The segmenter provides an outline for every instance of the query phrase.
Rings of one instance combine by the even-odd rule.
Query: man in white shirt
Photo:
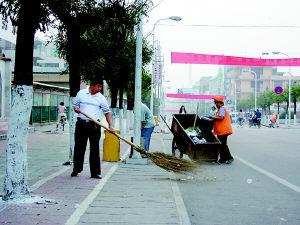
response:
[[[88,138],[90,142],[90,155],[89,159],[91,178],[101,179],[100,152],[99,145],[99,141],[101,136],[101,132],[100,127],[92,121],[85,117],[81,112],[85,113],[96,120],[100,120],[101,115],[100,112],[100,108],[104,114],[109,125],[110,132],[115,132],[113,126],[109,108],[106,98],[99,92],[102,88],[102,80],[96,79],[91,81],[90,87],[86,89],[81,90],[78,92],[74,101],[74,110],[78,115],[76,124],[75,135],[74,160],[74,164],[73,171],[71,175],[73,177],[77,176],[83,169],[84,160],[84,156]]]

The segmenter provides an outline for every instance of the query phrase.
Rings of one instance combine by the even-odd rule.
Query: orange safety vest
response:
[[[276,114],[272,116],[270,120],[274,122],[275,123],[276,123],[277,115]]]
[[[214,134],[217,135],[230,135],[232,134],[232,130],[230,117],[228,109],[224,106],[222,106],[218,111],[215,116],[218,117],[219,117],[219,113],[221,108],[224,107],[226,111],[226,114],[223,120],[214,120]]]

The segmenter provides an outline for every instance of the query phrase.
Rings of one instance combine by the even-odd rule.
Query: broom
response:
[[[155,152],[151,153],[147,152],[143,147],[137,146],[131,142],[120,136],[119,134],[111,132],[113,134],[117,137],[133,147],[138,152],[145,155],[156,165],[160,167],[165,170],[177,173],[185,173],[190,172],[197,167],[197,164],[189,160],[182,159],[172,155],[163,153],[161,152]],[[88,115],[83,112],[79,112],[81,113],[95,123],[100,126],[109,131],[110,131],[110,129],[98,121],[92,118]]]

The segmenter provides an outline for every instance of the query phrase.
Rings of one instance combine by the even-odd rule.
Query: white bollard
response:
[[[287,126],[288,122],[287,119],[287,115],[286,113],[285,119],[285,123]]]

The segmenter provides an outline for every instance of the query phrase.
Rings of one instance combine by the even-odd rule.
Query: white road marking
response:
[[[103,188],[104,186],[117,169],[119,166],[119,164],[115,164],[117,165],[112,166],[105,176],[103,177],[95,187],[92,192],[88,195],[80,205],[80,207],[75,210],[66,223],[66,225],[74,225],[78,223],[82,215],[84,214],[88,207],[94,200]],[[130,151],[130,147],[124,154],[121,159],[121,161],[125,159],[129,153]]]
[[[191,222],[187,212],[180,190],[177,183],[175,182],[176,178],[173,172],[169,172],[169,176],[171,181],[171,185],[177,209],[177,210],[179,217],[179,224],[182,225],[191,225]],[[163,147],[163,152],[167,154],[166,148],[162,138],[160,139]]]
[[[246,165],[259,172],[263,174],[277,182],[299,193],[300,193],[300,187],[291,183],[286,180],[279,177],[251,163],[237,156],[235,156],[233,157]]]
[[[32,192],[39,188],[44,184],[50,180],[62,174],[67,171],[67,170],[71,168],[69,167],[63,167],[63,168],[56,172],[38,181],[32,185],[31,185],[29,189],[30,189],[30,192]]]

